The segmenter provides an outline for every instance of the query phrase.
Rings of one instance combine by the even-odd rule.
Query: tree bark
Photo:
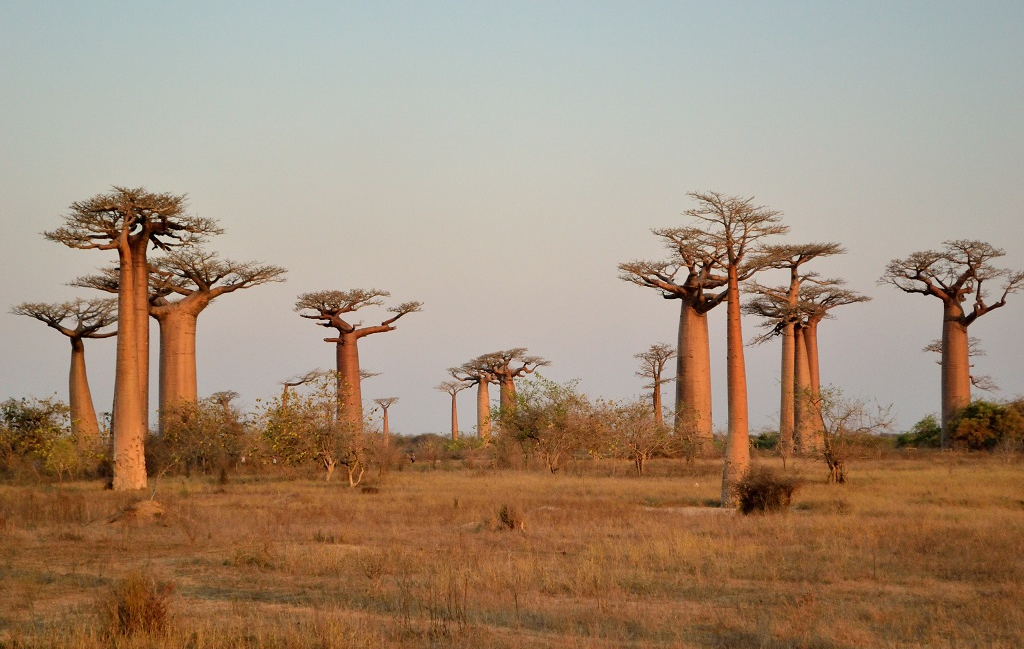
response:
[[[196,362],[196,342],[197,314],[190,309],[172,308],[156,317],[159,324],[160,338],[159,394],[160,412],[160,426],[163,431],[166,416],[185,404],[194,404],[198,398]]]
[[[453,440],[458,440],[459,438],[457,403],[457,393],[452,393],[451,422],[451,435]]]
[[[783,458],[787,459],[792,456],[794,449],[795,411],[795,324],[791,322],[783,326],[782,333],[781,370],[780,375],[781,389],[779,435],[780,453]]]
[[[952,429],[959,411],[970,403],[971,393],[969,351],[969,340],[967,326],[963,324],[963,311],[959,304],[951,301],[944,303],[942,338],[941,383],[942,399],[941,408],[942,428],[941,443],[943,448],[948,448],[952,442]]]
[[[652,397],[652,405],[654,412],[655,421],[659,428],[664,425],[661,385],[659,381],[659,377],[655,377],[654,382],[654,387]]]
[[[387,408],[383,408],[383,419],[382,423],[383,431],[384,445],[389,447],[389,417]]]
[[[488,382],[484,377],[477,384],[477,427],[478,435],[484,442],[489,441],[491,432],[490,415],[490,404]]]
[[[677,433],[688,437],[699,449],[709,446],[713,437],[711,373],[707,314],[698,312],[689,301],[683,299],[681,303],[678,332],[675,419]]]
[[[723,471],[722,492],[722,501],[724,505],[734,505],[736,501],[735,487],[746,475],[749,469],[750,459],[748,410],[739,290],[736,265],[731,265],[728,270],[727,323],[727,355],[728,433],[726,454]]]
[[[72,430],[79,451],[95,450],[99,437],[99,426],[91,395],[86,369],[84,343],[81,338],[71,337],[72,350],[69,377],[69,404]]]
[[[148,431],[149,427],[150,337],[149,308],[149,269],[147,257],[147,248],[149,244],[149,236],[132,242],[131,249],[134,270],[131,285],[135,299],[135,342],[139,370],[138,377],[141,402],[143,427]]]
[[[516,409],[516,390],[514,380],[514,376],[509,372],[500,375],[499,394],[499,411],[503,414],[509,414]]]
[[[805,456],[811,453],[816,449],[815,436],[816,421],[813,415],[812,402],[812,395],[806,338],[807,333],[805,327],[799,326],[794,328],[794,367],[795,371],[794,390],[794,440],[796,452],[800,455]]]
[[[358,343],[358,336],[354,333],[341,333],[336,348],[337,368],[338,412],[340,417],[344,417],[356,430],[361,429],[363,418]]]
[[[120,290],[118,294],[119,332],[117,337],[115,382],[112,414],[113,456],[113,490],[127,490],[142,489],[146,487],[146,475],[144,445],[147,428],[145,414],[146,406],[142,399],[142,380],[140,376],[144,369],[140,364],[139,323],[138,290]],[[127,243],[123,242],[119,248],[119,281],[121,287],[135,287],[137,273],[147,274],[144,263],[141,269],[137,268],[135,257],[128,248]],[[148,327],[148,306],[145,318]]]
[[[821,431],[818,438],[818,442],[823,442],[824,426],[821,398],[821,388],[817,333],[820,318],[810,318],[806,324],[804,331],[804,339],[808,368],[808,377],[810,397],[810,410],[815,431]]]

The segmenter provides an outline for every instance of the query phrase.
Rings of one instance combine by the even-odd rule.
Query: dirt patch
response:
[[[159,519],[164,515],[165,511],[163,505],[154,500],[143,500],[128,505],[111,517],[108,522],[112,524],[116,523],[127,524],[140,524],[154,521]]]

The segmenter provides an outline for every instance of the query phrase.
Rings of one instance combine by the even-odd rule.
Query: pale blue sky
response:
[[[426,311],[402,319],[398,331],[364,340],[363,365],[382,374],[365,385],[366,398],[398,395],[391,419],[403,433],[446,430],[447,397],[432,390],[449,366],[493,350],[521,345],[552,360],[551,378],[579,378],[589,394],[618,398],[640,392],[632,354],[674,337],[675,304],[617,280],[616,262],[662,254],[649,228],[682,223],[687,191],[708,189],[746,195],[785,212],[793,242],[836,240],[850,248],[848,256],[819,264],[822,274],[840,275],[875,301],[841,310],[822,330],[823,379],[853,393],[891,403],[904,426],[937,409],[939,376],[932,359],[918,350],[939,334],[939,304],[874,284],[888,260],[956,238],[983,238],[1007,249],[1005,265],[1024,269],[1024,37],[1024,4],[1017,2],[660,2],[92,3],[7,1],[0,17],[0,251],[7,270],[2,302],[56,301],[83,293],[62,284],[109,260],[104,253],[69,251],[38,236],[58,225],[67,205],[118,184],[189,194],[196,213],[219,219],[228,232],[212,245],[229,256],[281,264],[290,270],[288,283],[228,296],[214,303],[200,320],[200,392],[237,389],[248,402],[276,393],[279,380],[333,361],[322,331],[291,312],[297,293],[328,288],[381,287],[400,301],[422,299]],[[66,391],[67,343],[38,323],[6,314],[0,318],[0,398]],[[1007,397],[1024,393],[1019,337],[1023,298],[972,326],[990,354],[977,362],[979,373],[993,375]],[[777,404],[777,345],[748,351],[753,425],[771,424]],[[98,410],[110,402],[113,343],[98,341],[88,349]],[[723,313],[714,313],[716,425],[725,427]],[[472,424],[473,398],[463,392],[463,427]]]

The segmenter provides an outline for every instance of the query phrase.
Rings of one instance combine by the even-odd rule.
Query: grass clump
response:
[[[525,528],[525,521],[523,513],[521,509],[515,505],[503,504],[500,508],[498,514],[498,529],[505,530],[520,530]]]
[[[802,484],[797,477],[786,476],[770,468],[762,466],[754,466],[748,473],[745,478],[737,484],[738,507],[741,514],[764,513],[770,513],[786,511],[791,505],[793,495]]]
[[[110,593],[101,601],[101,614],[104,619],[106,632],[110,637],[127,635],[142,634],[152,635],[166,632],[169,625],[169,599],[173,591],[173,584],[160,584],[151,576],[141,571],[136,571],[117,581],[112,588]]]

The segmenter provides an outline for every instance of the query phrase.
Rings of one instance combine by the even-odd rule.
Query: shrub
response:
[[[155,579],[138,570],[130,574],[115,583],[110,594],[101,603],[101,612],[104,616],[108,635],[113,636],[139,633],[150,634],[161,633],[167,630],[169,622],[169,610],[168,601],[173,588],[172,584],[158,584]]]
[[[900,434],[896,438],[896,448],[910,447],[919,448],[923,447],[938,448],[941,442],[941,426],[935,415],[927,415],[915,424],[910,431]]]
[[[504,504],[500,508],[498,514],[498,525],[499,529],[514,530],[525,528],[525,521],[522,511],[515,505]]]
[[[792,502],[793,495],[801,485],[800,481],[797,477],[785,476],[767,467],[759,466],[753,466],[745,478],[738,483],[736,487],[739,503],[739,511],[744,514],[778,512],[787,510]]]

